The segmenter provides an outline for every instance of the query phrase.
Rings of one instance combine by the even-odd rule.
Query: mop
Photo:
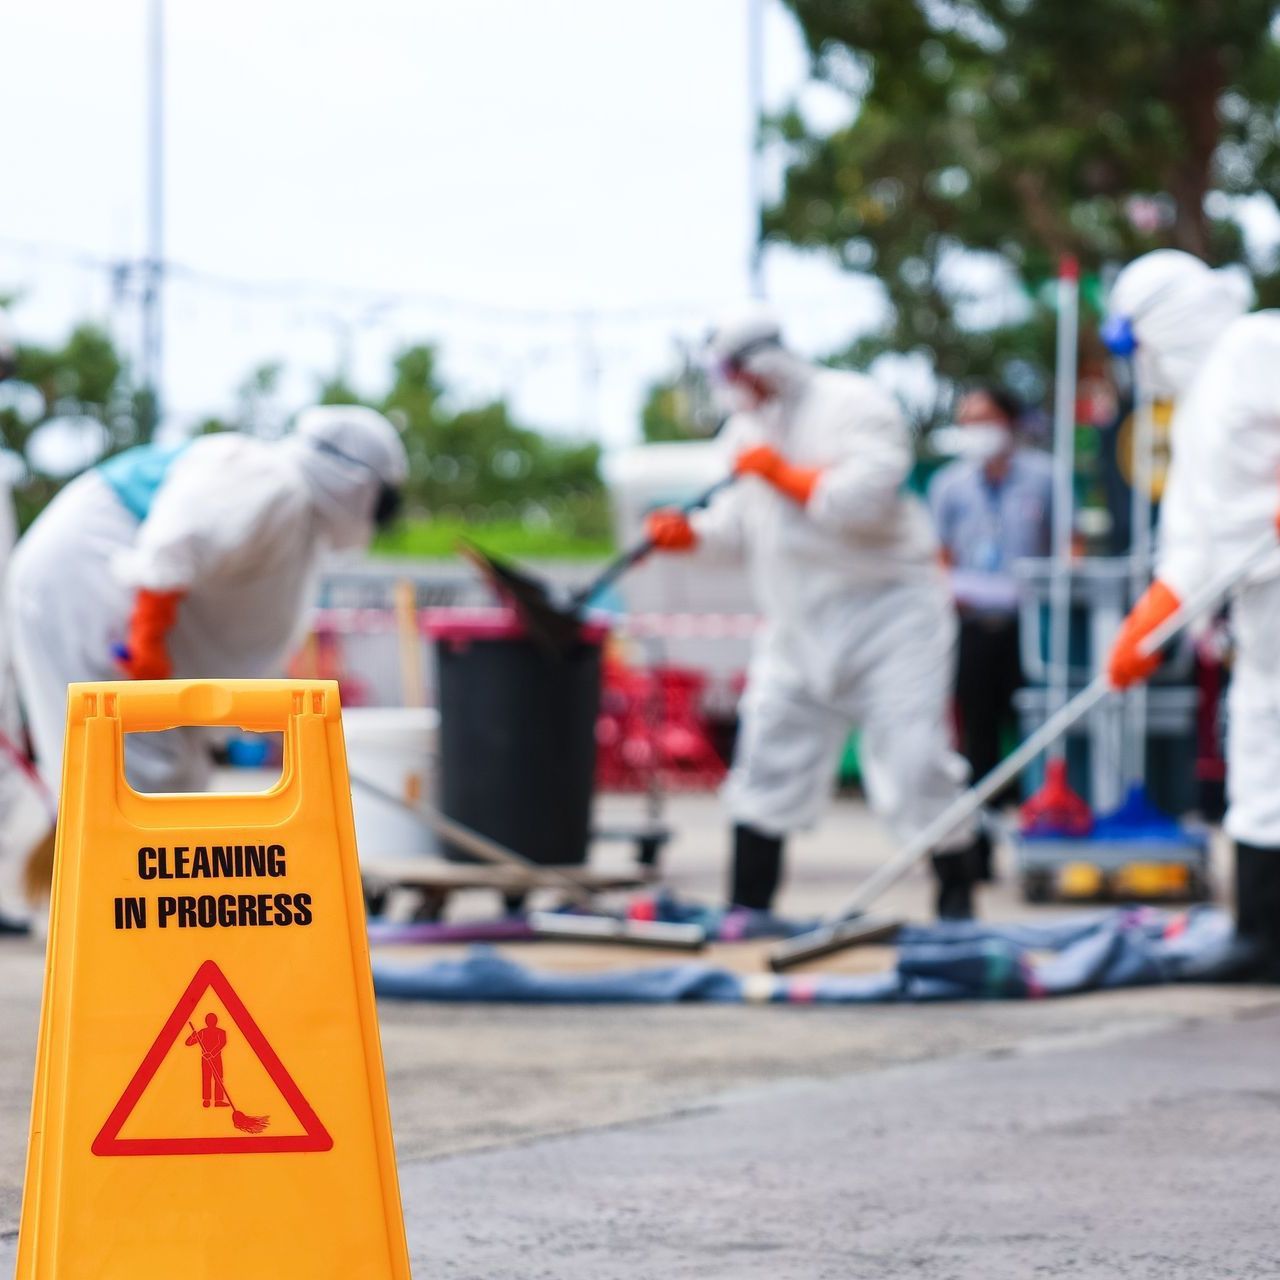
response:
[[[1069,683],[1072,542],[1074,503],[1075,404],[1077,384],[1077,341],[1079,288],[1078,265],[1073,257],[1061,260],[1057,288],[1057,330],[1054,415],[1052,572],[1050,602],[1050,715],[1067,703]],[[1087,836],[1094,823],[1088,804],[1068,784],[1065,740],[1059,740],[1051,747],[1041,787],[1020,809],[1020,832],[1026,838]]]
[[[516,609],[531,637],[550,657],[563,656],[578,642],[583,612],[596,598],[633,567],[649,556],[657,548],[652,539],[646,536],[612,560],[595,578],[566,598],[561,597],[550,583],[489,554],[465,539],[458,544],[458,552],[475,566],[485,580]],[[689,515],[708,506],[716,496],[736,481],[736,475],[730,474],[722,478],[681,508],[683,514]]]
[[[994,770],[955,800],[866,881],[857,892],[819,928],[777,945],[769,955],[769,967],[778,972],[865,941],[867,908],[1014,779],[1045,750],[1115,691],[1104,672],[1050,717]],[[1186,627],[1219,605],[1227,594],[1266,556],[1276,552],[1276,531],[1270,530],[1235,564],[1218,573],[1143,641],[1139,651],[1145,655],[1154,654]]]
[[[530,913],[529,924],[538,936],[569,941],[601,941],[629,945],[698,950],[706,944],[706,932],[697,926],[623,920],[597,914],[591,894],[569,876],[537,863],[426,806],[409,804],[365,779],[353,776],[351,783],[409,811],[439,834],[489,863],[519,868],[543,886],[558,888],[588,914],[580,916],[543,912]],[[547,582],[464,541],[459,544],[459,553],[474,565],[486,581],[516,609],[531,638],[551,659],[564,657],[579,642],[584,612],[593,600],[657,548],[654,541],[646,536],[616,557],[586,585],[564,599]],[[736,482],[737,476],[730,472],[680,508],[687,516],[708,506],[717,495]]]
[[[212,1073],[222,1094],[232,1107],[231,1120],[236,1129],[247,1134],[256,1135],[265,1131],[269,1125],[269,1117],[249,1115],[235,1108],[216,1061],[204,1054],[203,1046],[201,1046],[202,1057],[208,1062]],[[199,1045],[197,1030],[193,1022],[189,1022],[193,1037]]]
[[[706,932],[700,925],[639,921],[599,915],[591,892],[560,869],[540,864],[449,817],[420,800],[415,804],[357,774],[350,774],[351,785],[408,813],[436,833],[484,862],[519,870],[529,877],[532,887],[554,889],[562,892],[587,915],[574,916],[556,912],[532,912],[528,923],[536,936],[567,941],[607,942],[624,945],[693,951],[701,950],[707,942]]]

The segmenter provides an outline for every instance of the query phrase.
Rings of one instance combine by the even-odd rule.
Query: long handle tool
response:
[[[593,915],[589,926],[579,917],[557,918],[556,913],[531,913],[530,924],[536,934],[568,940],[607,941],[636,946],[693,951],[701,950],[707,942],[706,933],[699,925],[624,920],[599,915],[590,890],[559,869],[540,864],[451,818],[424,802],[414,803],[354,772],[349,778],[353,786],[412,815],[432,831],[486,863],[519,870],[527,876],[532,888],[557,889],[576,905]],[[575,929],[575,922],[584,925]]]
[[[769,954],[769,967],[777,973],[866,940],[866,924],[858,917],[917,863],[997,794],[1042,752],[1115,691],[1104,672],[1055,713],[998,766],[960,796],[862,884],[858,891],[822,926],[776,945]],[[1144,654],[1154,654],[1179,632],[1213,608],[1265,558],[1277,550],[1276,532],[1270,530],[1234,565],[1215,576],[1144,640],[1141,649]]]
[[[563,657],[578,643],[583,612],[598,595],[655,550],[654,542],[646,537],[616,557],[592,580],[565,600],[559,596],[550,583],[484,551],[476,545],[463,540],[458,543],[458,552],[473,564],[487,582],[515,608],[531,637],[552,657]],[[736,481],[736,475],[731,473],[722,478],[680,509],[687,515],[706,507],[720,493]]]
[[[575,613],[582,610],[599,595],[633,567],[648,557],[657,548],[652,539],[647,536],[613,559],[589,584],[572,594],[569,606]],[[720,494],[736,482],[737,474],[730,472],[680,508],[683,514],[690,515],[705,508]]]

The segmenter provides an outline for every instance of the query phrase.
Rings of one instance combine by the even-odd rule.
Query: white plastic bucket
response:
[[[431,797],[431,783],[439,717],[435,708],[381,708],[344,708],[343,721],[349,767],[358,850],[362,857],[382,858],[428,854],[434,850],[434,836],[424,824],[395,805],[363,789],[355,779],[362,778],[412,804]]]

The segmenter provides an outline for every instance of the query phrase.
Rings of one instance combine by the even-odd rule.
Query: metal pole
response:
[[[750,213],[751,241],[748,274],[749,293],[752,298],[765,299],[764,272],[764,247],[760,227],[763,198],[763,151],[761,135],[761,119],[764,101],[764,0],[748,0],[747,19],[747,96],[751,135],[748,159],[748,197]]]
[[[1050,601],[1050,716],[1066,704],[1069,692],[1070,623],[1075,447],[1075,407],[1077,384],[1077,351],[1079,272],[1075,258],[1065,255],[1060,262],[1057,289],[1057,316],[1054,424],[1052,552],[1053,562]],[[1052,748],[1051,758],[1061,759],[1065,753],[1065,739],[1058,740]]]
[[[1154,403],[1150,389],[1152,380],[1139,364],[1131,437],[1132,449],[1130,522],[1130,575],[1131,601],[1136,602],[1146,588],[1151,571],[1152,549],[1151,520],[1154,435]],[[1122,760],[1126,789],[1145,780],[1145,753],[1148,697],[1145,682],[1130,691],[1126,699],[1124,729],[1122,740]]]
[[[162,398],[163,321],[162,291],[164,248],[164,0],[150,0],[148,12],[148,93],[146,202],[147,212],[146,249],[142,298],[142,380],[149,402],[143,433],[149,437],[160,421]]]

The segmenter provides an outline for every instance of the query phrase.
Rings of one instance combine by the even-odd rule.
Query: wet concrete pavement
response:
[[[380,1019],[416,1275],[463,1277],[806,1277],[1263,1276],[1280,1272],[1271,1238],[1270,1164],[1280,1126],[1280,989],[1181,987],[1124,991],[1051,1002],[860,1008],[439,1006],[383,1002]],[[9,1273],[16,1236],[42,964],[38,943],[0,940],[0,1275]],[[822,830],[798,843],[784,908],[799,913],[822,909],[886,855],[884,837],[856,802],[840,804]],[[673,807],[681,836],[668,859],[679,891],[714,899],[724,870],[721,818],[712,799],[686,796]],[[1008,877],[983,896],[989,917],[1031,916]],[[926,919],[929,881],[917,875],[896,890],[890,905]],[[493,905],[479,900],[459,904],[469,914]]]
[[[404,1166],[401,1181],[416,1265],[423,1275],[511,1280],[612,1277],[869,1278],[1140,1277],[1163,1280],[1275,1276],[1278,1263],[1272,1185],[1280,1134],[1280,1012],[1190,1027],[1069,1049],[971,1054],[821,1082],[785,1083],[735,1093],[662,1119]]]

